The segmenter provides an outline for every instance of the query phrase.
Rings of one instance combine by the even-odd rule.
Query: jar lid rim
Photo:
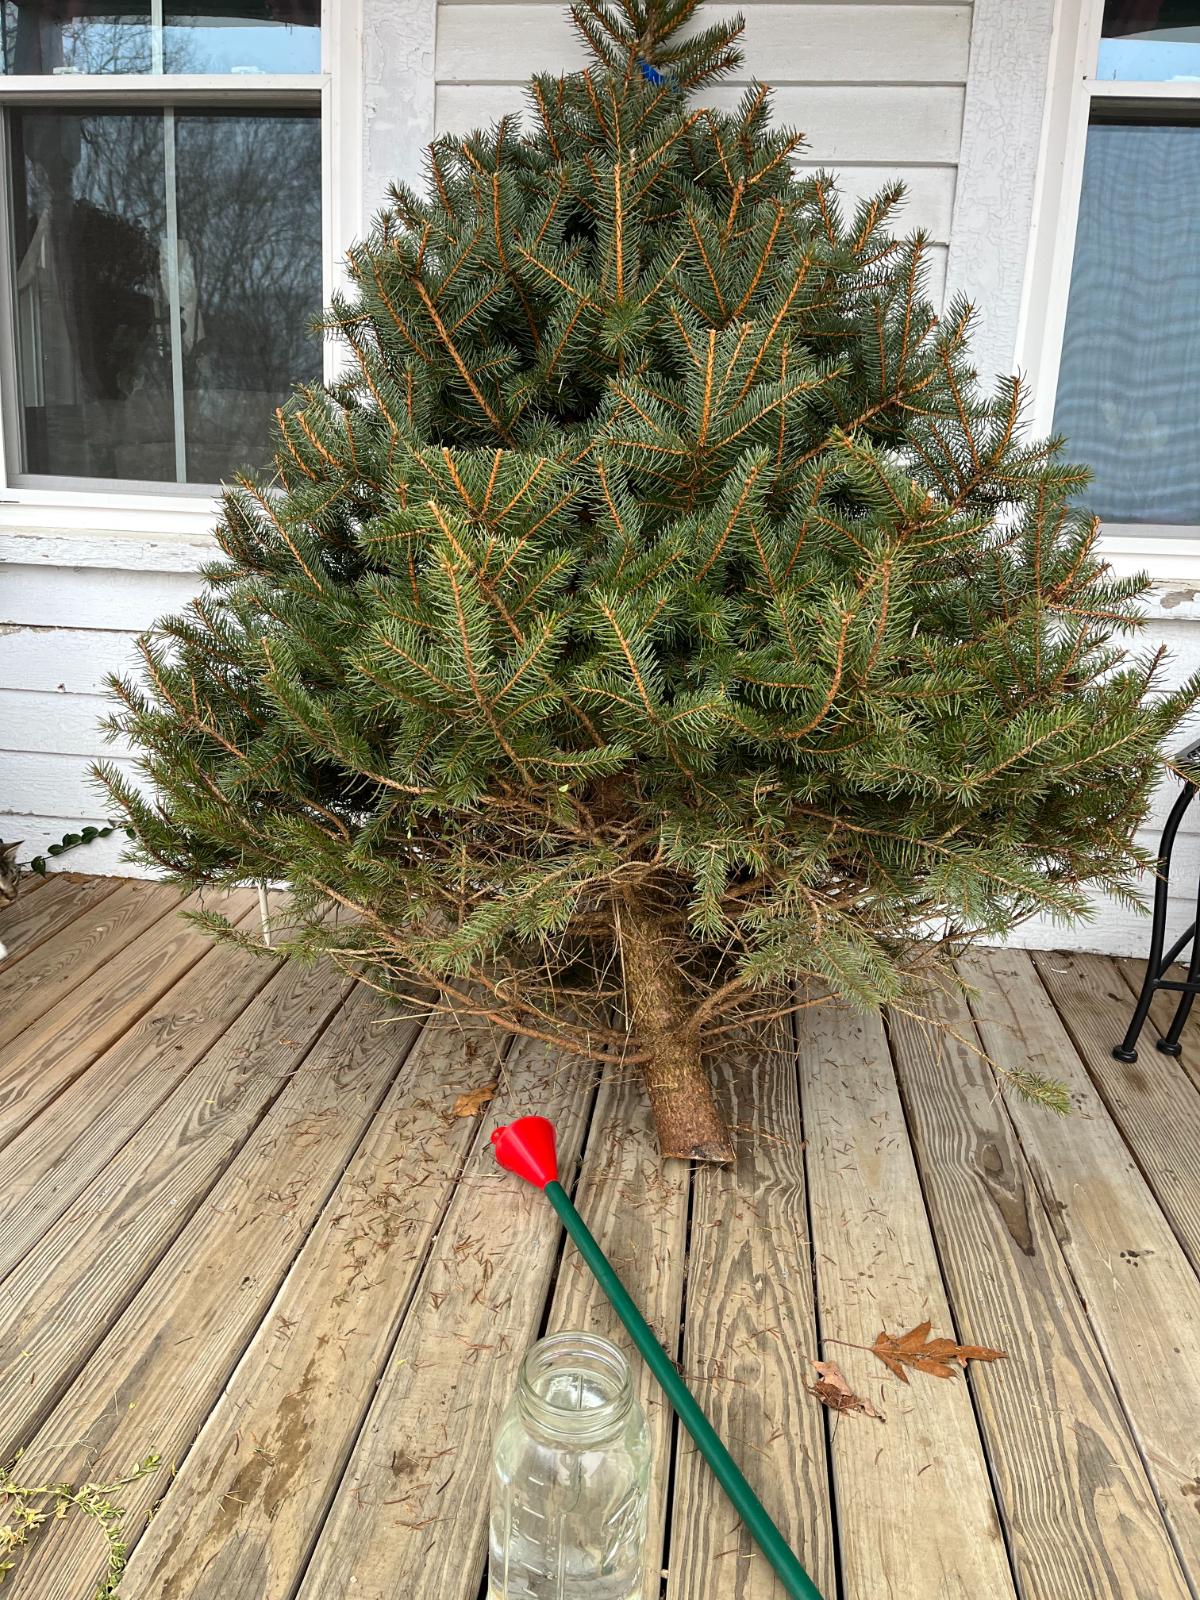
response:
[[[588,1434],[605,1430],[624,1417],[631,1405],[633,1395],[632,1374],[626,1357],[616,1345],[601,1335],[578,1330],[560,1330],[537,1341],[526,1353],[520,1367],[519,1394],[523,1407],[545,1427],[569,1426],[573,1434]],[[601,1403],[584,1409],[566,1407],[552,1402],[537,1390],[535,1379],[553,1364],[554,1358],[569,1353],[591,1359],[599,1371],[606,1369],[614,1382],[614,1393]]]

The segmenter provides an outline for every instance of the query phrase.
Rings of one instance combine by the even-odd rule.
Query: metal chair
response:
[[[1162,833],[1157,861],[1150,946],[1144,982],[1128,1030],[1120,1045],[1113,1048],[1112,1055],[1123,1063],[1137,1061],[1136,1045],[1157,990],[1177,991],[1180,996],[1173,1019],[1166,1033],[1156,1041],[1156,1048],[1173,1057],[1181,1053],[1180,1037],[1200,988],[1200,940],[1196,934],[1200,921],[1200,888],[1197,897],[1197,917],[1164,955],[1171,857],[1176,837],[1183,818],[1200,787],[1200,780],[1185,779],[1184,787],[1171,810]],[[1186,980],[1172,980],[1163,976],[1190,942],[1192,946]],[[1173,761],[1181,767],[1200,765],[1200,739],[1177,754]]]

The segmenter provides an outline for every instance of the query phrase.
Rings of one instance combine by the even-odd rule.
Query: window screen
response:
[[[1106,520],[1126,523],[1200,525],[1200,126],[1095,123],[1089,129],[1054,425],[1067,436],[1070,457],[1090,464],[1096,475],[1086,501]]]

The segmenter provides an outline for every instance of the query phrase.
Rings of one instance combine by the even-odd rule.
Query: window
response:
[[[1200,562],[1200,0],[1063,0],[1064,27],[1046,124],[1040,216],[1027,284],[1021,359],[1034,381],[1037,422],[1066,436],[1071,457],[1089,463],[1095,475],[1086,498],[1103,520],[1106,554],[1127,552],[1136,566],[1157,555]]]
[[[2,362],[5,464],[10,490],[166,490],[199,495],[238,468],[265,464],[271,415],[295,382],[321,377],[322,347],[307,325],[320,308],[326,287],[322,192],[328,188],[320,0],[213,0],[179,5],[163,0],[0,0],[0,104],[6,204],[0,217],[0,282],[15,358]]]
[[[1200,125],[1148,122],[1103,116],[1088,129],[1073,263],[1054,416],[1054,429],[1067,437],[1072,452],[1091,466],[1095,475],[1087,499],[1106,522],[1179,526],[1200,525]]]
[[[1190,0],[1111,0],[1104,6],[1096,79],[1130,82],[1200,82],[1200,8]]]

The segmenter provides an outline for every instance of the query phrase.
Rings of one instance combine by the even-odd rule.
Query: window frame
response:
[[[1102,35],[1104,0],[1057,0],[1050,51],[1049,72],[1026,270],[1016,340],[1016,365],[1030,382],[1030,421],[1037,434],[1052,432],[1079,215],[1087,137],[1095,101],[1133,114],[1168,111],[1173,103],[1200,111],[1200,83],[1098,79],[1095,75]],[[1200,580],[1200,521],[1193,525],[1103,524],[1098,552],[1121,574],[1149,570],[1155,579]]]
[[[11,202],[8,142],[8,109],[17,106],[121,103],[154,107],[200,105],[215,109],[301,107],[319,110],[322,184],[321,219],[322,295],[326,301],[341,279],[340,260],[362,226],[363,183],[362,68],[362,0],[321,0],[321,71],[312,74],[210,75],[114,74],[46,76],[0,75],[0,348],[6,352],[0,357],[0,533],[52,536],[208,537],[219,505],[215,496],[194,485],[116,482],[113,488],[14,485],[14,447],[5,430],[17,413],[16,314],[10,235]],[[326,379],[335,377],[336,353],[328,343],[323,354]]]

